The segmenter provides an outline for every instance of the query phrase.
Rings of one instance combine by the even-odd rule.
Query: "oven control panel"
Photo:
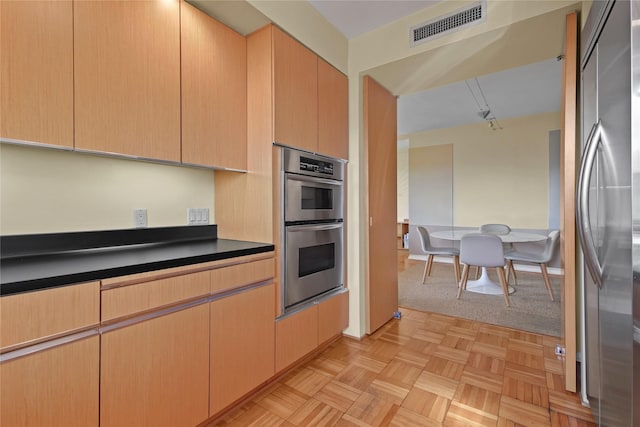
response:
[[[285,174],[290,173],[328,179],[338,181],[343,181],[345,161],[339,159],[286,147],[281,147],[282,157],[282,170]]]
[[[299,164],[300,171],[305,171],[318,173],[330,176],[334,176],[334,164],[331,162],[314,159],[309,158],[301,156]]]

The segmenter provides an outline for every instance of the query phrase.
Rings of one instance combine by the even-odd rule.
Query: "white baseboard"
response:
[[[525,264],[518,264],[514,263],[514,268],[518,271],[538,273],[541,273],[540,269],[537,265]],[[446,257],[434,256],[434,262],[450,264],[454,263],[452,257]],[[555,275],[559,276],[563,275],[563,269],[556,267],[547,267],[547,270],[550,275]],[[408,258],[412,260],[422,261],[426,262],[427,256],[425,255],[419,255],[411,254]]]

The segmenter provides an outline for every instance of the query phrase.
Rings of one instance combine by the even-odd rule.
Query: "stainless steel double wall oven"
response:
[[[284,251],[283,280],[283,305],[285,313],[315,298],[343,288],[343,184],[344,164],[340,160],[282,147],[283,222],[282,247]]]

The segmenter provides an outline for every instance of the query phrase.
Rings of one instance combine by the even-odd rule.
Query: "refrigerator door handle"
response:
[[[598,288],[602,288],[603,280],[603,269],[597,256],[595,244],[593,240],[589,212],[589,184],[595,161],[598,147],[602,142],[604,136],[600,119],[591,129],[582,157],[577,189],[576,217],[581,246],[584,253],[587,267],[594,282]]]

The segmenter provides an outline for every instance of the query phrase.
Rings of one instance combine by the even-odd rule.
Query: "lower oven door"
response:
[[[285,226],[285,272],[284,305],[286,310],[313,297],[343,285],[343,223],[297,225]]]

